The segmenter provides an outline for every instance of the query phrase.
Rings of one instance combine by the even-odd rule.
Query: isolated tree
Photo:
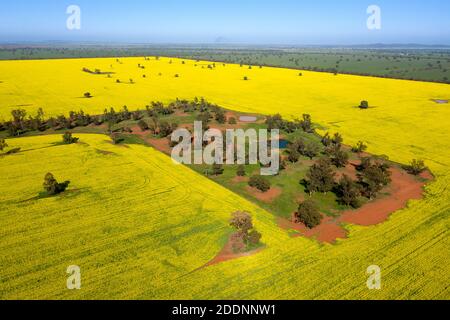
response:
[[[424,161],[422,160],[413,159],[410,164],[411,165],[407,166],[407,171],[412,174],[414,175],[418,175],[423,172],[426,168]],[[0,144],[1,146],[1,141]]]
[[[85,98],[92,98],[92,96],[90,92],[85,92],[84,95]]]
[[[237,211],[233,213],[230,222],[231,226],[237,230],[230,238],[232,245],[234,251],[239,252],[244,251],[249,245],[254,246],[259,244],[261,237],[261,235],[254,227],[251,216],[246,212]]]
[[[334,181],[335,173],[328,158],[321,158],[318,162],[311,167],[306,175],[306,184],[308,192],[311,194],[314,192],[319,192],[326,193],[332,190],[334,185]]]
[[[359,185],[348,176],[344,174],[340,180],[336,188],[337,190],[337,195],[342,203],[348,206],[351,206],[357,209],[360,205],[359,196],[360,198],[361,193]]]
[[[266,177],[258,175],[251,176],[248,183],[250,187],[252,187],[256,188],[262,192],[268,192],[266,191],[270,190],[271,186],[270,182]]]
[[[244,76],[243,79],[244,81],[248,81],[250,79],[246,76]]]
[[[65,144],[70,144],[77,143],[79,139],[80,138],[73,137],[71,132],[66,132],[62,137],[64,145]]]
[[[367,109],[369,108],[369,104],[368,101],[364,101],[366,100],[362,101],[361,102],[359,106],[360,109]]]
[[[0,141],[0,151],[3,151],[7,146],[8,148],[8,144],[7,144],[5,139],[1,138]]]
[[[56,195],[65,191],[70,183],[70,181],[66,181],[62,183],[58,183],[57,181],[51,173],[47,173],[45,176],[43,186],[48,195]]]
[[[297,212],[295,215],[297,221],[295,222],[300,222],[302,223],[307,227],[311,229],[319,225],[321,222],[323,218],[318,209],[316,204],[313,200],[309,199],[300,204],[298,208]]]
[[[242,177],[246,175],[245,166],[243,165],[239,165],[236,172],[237,176]]]
[[[228,123],[231,125],[237,124],[237,122],[236,118],[232,117],[231,116],[228,120]]]

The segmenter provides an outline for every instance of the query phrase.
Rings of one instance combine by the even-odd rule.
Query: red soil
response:
[[[387,220],[390,214],[402,208],[406,207],[408,201],[414,199],[421,199],[423,196],[423,187],[425,183],[420,181],[413,176],[403,171],[396,167],[391,168],[392,176],[392,183],[386,191],[390,193],[390,195],[386,197],[380,198],[363,206],[363,207],[357,210],[353,210],[345,211],[340,217],[339,222],[349,223],[366,226],[375,225]]]
[[[345,168],[340,169],[337,171],[336,178],[337,182],[344,174],[346,175],[354,180],[358,179],[357,178],[357,172],[356,168],[359,164],[360,166],[360,161],[350,161]]]
[[[320,225],[312,229],[308,229],[302,224],[296,224],[287,219],[279,218],[278,225],[282,228],[288,230],[294,230],[300,233],[298,236],[303,236],[316,239],[320,242],[333,243],[340,238],[345,238],[347,234],[347,230],[342,225],[347,223],[365,226],[375,225],[386,221],[392,213],[406,207],[408,201],[414,199],[423,199],[423,187],[427,181],[434,179],[432,175],[428,170],[420,175],[425,181],[420,180],[397,167],[391,168],[392,176],[392,182],[390,186],[383,191],[391,194],[368,203],[359,209],[346,211],[338,218],[325,217]]]
[[[232,183],[235,183],[248,182],[249,178],[244,176],[243,177],[239,176],[237,176],[232,179],[231,180]]]
[[[148,131],[143,131],[138,127],[140,126],[136,126],[132,128],[133,133],[131,134],[140,136],[143,140],[152,145],[154,148],[167,154],[171,154],[172,150],[169,143],[169,139],[165,138],[152,138],[148,136],[150,135]]]
[[[263,249],[263,247],[250,251],[246,252],[238,253],[233,252],[232,245],[232,241],[231,243],[230,238],[223,248],[215,258],[214,258],[205,265],[202,267],[207,267],[213,265],[223,262],[243,257],[249,256],[255,254],[259,252]]]
[[[293,236],[303,236],[309,238],[315,239],[322,243],[324,242],[329,243],[333,243],[339,238],[345,238],[347,234],[346,230],[335,222],[332,217],[325,217],[320,225],[312,229],[307,228],[304,224],[299,223],[295,223],[287,219],[283,218],[277,218],[278,225],[282,228],[286,230],[294,230],[300,233]]]
[[[276,187],[272,187],[271,189],[266,192],[262,192],[259,190],[255,188],[248,186],[247,185],[246,189],[250,194],[259,200],[263,202],[270,203],[274,201],[275,199],[281,195],[282,191],[281,189]]]

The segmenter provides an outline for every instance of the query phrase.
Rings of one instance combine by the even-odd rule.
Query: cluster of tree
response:
[[[348,164],[349,156],[347,152],[343,148],[343,138],[339,133],[335,133],[333,137],[330,136],[328,132],[322,137],[322,142],[325,147],[325,154],[330,157],[331,162],[337,167],[344,167]]]
[[[174,122],[170,123],[168,121],[160,120],[156,117],[154,116],[150,118],[149,122],[146,122],[148,121],[142,119],[137,122],[138,126],[140,127],[141,131],[145,131],[150,130],[153,134],[158,135],[161,137],[167,137],[171,134],[172,134],[174,130],[176,130],[178,126],[179,125]]]
[[[233,213],[230,222],[231,226],[236,229],[236,232],[231,236],[230,241],[234,252],[241,252],[245,251],[249,248],[257,246],[260,242],[262,236],[254,227],[251,216],[246,212],[242,212],[238,211],[238,212]]]
[[[293,163],[297,163],[301,155],[308,157],[311,159],[317,156],[321,151],[319,145],[313,141],[305,142],[305,139],[300,138],[289,144],[287,149],[288,155],[288,160]]]
[[[295,119],[294,121],[290,121],[284,120],[280,114],[275,114],[275,115],[267,117],[266,122],[269,130],[276,129],[283,130],[288,133],[292,133],[299,129],[303,129],[303,131],[309,133],[313,133],[314,131],[312,124],[311,116],[308,114],[304,114],[301,120]]]
[[[86,114],[81,110],[78,112],[74,111],[70,111],[68,116],[61,115],[56,117],[51,117],[44,120],[44,112],[41,107],[35,116],[27,115],[26,111],[22,109],[18,109],[11,112],[12,120],[0,123],[0,131],[8,130],[10,136],[18,136],[31,131],[44,131],[49,129],[60,130],[64,129],[69,130],[78,127],[88,126],[89,124],[100,125],[106,122],[111,133],[114,125],[129,120],[138,121],[144,118],[145,114],[142,110],[129,111],[128,107],[124,106],[121,111],[117,111],[113,108],[105,109],[102,115],[93,116]],[[157,120],[158,115],[167,115],[173,113],[174,111],[172,106],[165,107],[160,103],[156,102],[147,107],[147,114],[151,117],[155,117]],[[164,136],[169,135],[173,130],[173,124],[162,122],[155,126],[155,131],[161,131]]]
[[[48,195],[56,195],[61,193],[65,191],[70,183],[70,181],[66,181],[62,183],[58,183],[56,179],[54,177],[52,173],[47,173],[45,176],[43,185],[44,189]]]
[[[253,187],[261,191],[262,192],[267,192],[271,187],[270,181],[265,177],[260,175],[255,175],[251,176],[248,183],[250,187]]]
[[[340,202],[346,205],[351,206],[356,208],[360,206],[360,198],[365,197],[372,199],[376,197],[381,190],[391,182],[391,174],[389,170],[389,165],[384,162],[377,159],[363,158],[360,166],[358,166],[357,180],[355,181],[346,175],[343,175],[339,181],[335,181],[336,172],[329,157],[323,157],[310,168],[306,175],[306,179],[302,182],[306,187],[307,192],[311,194],[318,192],[322,193],[335,192]]]

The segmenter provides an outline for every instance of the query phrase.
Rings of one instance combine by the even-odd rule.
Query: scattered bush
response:
[[[228,120],[228,122],[230,125],[234,125],[238,123],[237,122],[236,118],[232,117],[231,116]]]
[[[422,160],[413,159],[410,164],[410,165],[406,167],[407,171],[411,174],[416,175],[418,175],[427,169],[426,168],[424,161]],[[1,141],[0,143],[1,145]]]
[[[358,154],[363,152],[367,150],[367,146],[364,142],[360,141],[359,141],[356,145],[352,147],[352,152],[357,153],[358,153]]]

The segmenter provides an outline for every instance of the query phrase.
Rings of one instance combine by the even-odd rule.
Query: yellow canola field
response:
[[[409,207],[393,214],[388,222],[368,228],[351,227],[350,238],[333,245],[320,246],[311,240],[289,237],[277,227],[272,217],[267,213],[182,167],[172,168],[169,159],[144,147],[132,146],[128,149],[113,149],[120,157],[101,157],[89,147],[80,145],[39,149],[61,138],[32,138],[9,140],[10,145],[28,145],[33,151],[1,159],[0,231],[2,251],[8,253],[0,258],[0,296],[7,298],[17,297],[84,298],[102,297],[117,298],[262,298],[266,299],[339,298],[375,299],[434,298],[450,299],[450,263],[450,243],[448,232],[450,225],[450,106],[436,103],[430,99],[450,99],[449,85],[305,72],[302,77],[294,70],[215,64],[213,71],[207,68],[207,63],[164,58],[148,61],[138,58],[127,58],[118,63],[113,59],[0,62],[0,117],[8,118],[10,110],[20,107],[32,112],[42,106],[49,116],[80,108],[91,113],[101,113],[104,107],[128,105],[130,109],[143,108],[149,101],[202,96],[225,107],[248,112],[281,113],[287,117],[298,117],[307,112],[326,130],[341,132],[348,143],[367,141],[370,152],[388,155],[391,159],[405,163],[414,158],[424,158],[436,176],[436,181],[428,185],[425,200],[410,202]],[[257,255],[197,270],[218,251],[227,234],[226,220],[231,210],[244,207],[251,211],[268,247]],[[71,187],[91,189],[67,198],[38,200],[35,204],[20,201],[31,198],[40,190],[43,174],[49,170],[74,181]],[[138,184],[146,187],[137,190],[136,185],[148,171],[158,175],[163,180],[176,177],[189,189],[197,188],[204,191],[172,212],[170,193],[159,193],[152,187],[168,192],[172,183]],[[79,261],[94,273],[86,278],[85,289],[75,293],[64,290],[65,280],[60,278],[69,262],[74,265]],[[366,268],[374,263],[382,268],[382,290],[369,291],[366,286]],[[116,72],[111,78],[80,72],[83,67]],[[114,147],[87,135],[81,140],[94,139],[88,145],[102,149]],[[354,108],[364,98],[374,107],[364,112]],[[169,224],[185,215],[190,218],[181,225],[192,233]],[[75,213],[75,224],[59,216],[56,210],[62,210],[71,216]],[[207,212],[212,219],[209,228],[197,226],[206,223],[199,212]],[[110,236],[99,233],[107,220],[113,227]],[[172,242],[184,242],[163,260]],[[87,90],[93,94],[93,99],[80,98]],[[151,200],[154,194],[162,205],[155,207]],[[93,209],[92,219],[82,213]],[[135,84],[122,83],[133,77]],[[161,238],[153,239],[155,228]],[[82,170],[70,164],[84,164]],[[147,215],[148,225],[140,222]],[[137,68],[139,62],[147,69]],[[105,250],[107,258],[100,258]]]
[[[61,145],[59,135],[13,139],[7,140],[11,147],[22,147],[22,153],[0,158],[0,252],[0,299],[97,298],[118,298],[122,299],[159,298],[156,292],[167,288],[176,289],[175,282],[205,265],[220,251],[232,230],[227,224],[233,211],[245,209],[253,213],[257,227],[265,234],[264,241],[269,246],[289,237],[275,227],[272,216],[236,195],[183,166],[175,165],[169,157],[151,148],[135,145],[115,147],[105,135],[78,135],[80,143],[72,145]],[[59,181],[72,180],[68,190],[59,197],[39,198],[46,172],[52,172]],[[78,265],[81,269],[82,290],[69,291],[66,286],[66,270],[69,265]],[[177,290],[190,290],[186,287]]]

